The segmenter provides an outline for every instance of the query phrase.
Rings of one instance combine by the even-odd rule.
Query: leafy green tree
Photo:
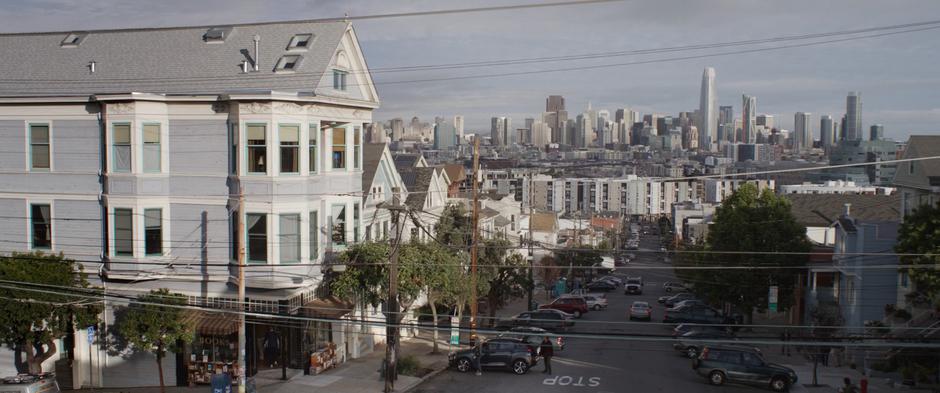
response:
[[[478,253],[478,282],[480,286],[480,292],[487,302],[490,325],[495,325],[496,310],[506,305],[507,302],[524,294],[532,284],[528,277],[528,262],[521,254],[511,251],[511,242],[501,237],[497,237],[483,240]]]
[[[682,264],[687,266],[715,268],[687,271],[682,276],[693,283],[698,294],[716,303],[726,302],[734,305],[743,312],[748,324],[752,319],[753,311],[764,311],[767,307],[769,286],[778,286],[778,307],[786,310],[793,302],[793,294],[799,270],[793,268],[805,266],[808,256],[811,246],[805,234],[805,227],[796,222],[787,199],[776,196],[770,189],[760,192],[753,184],[744,184],[717,208],[714,222],[710,227],[705,244],[699,249],[703,252],[691,255]],[[740,267],[752,267],[756,269],[740,269]],[[725,267],[736,269],[719,269]]]
[[[593,248],[582,245],[556,252],[559,267],[562,269],[569,269],[569,274],[576,276],[584,276],[587,271],[593,271],[592,267],[601,264],[603,260],[602,257],[604,251],[600,248]]]
[[[920,267],[921,266],[937,266],[940,262],[940,205],[924,205],[914,210],[912,214],[906,216],[899,230],[898,239],[895,249],[896,253],[907,254],[930,254],[928,255],[902,255],[900,258],[901,264],[919,266],[907,269],[915,291],[913,298],[919,297],[936,301],[940,291],[940,270]]]
[[[185,309],[179,307],[187,305],[187,298],[183,294],[173,293],[164,288],[139,295],[135,301],[130,302],[116,322],[116,330],[129,346],[131,351],[146,352],[155,355],[158,371],[161,392],[165,391],[163,366],[162,362],[168,351],[177,353],[183,350],[183,345],[191,342],[194,338],[194,327],[183,319]]]
[[[4,288],[0,290],[0,340],[13,350],[25,352],[28,373],[42,373],[42,363],[57,353],[55,340],[64,336],[74,327],[80,329],[97,324],[101,306],[94,300],[89,300],[88,295],[96,296],[97,291],[91,287],[81,265],[60,255],[36,253],[14,253],[10,256],[0,258],[0,280],[4,281]],[[66,288],[81,289],[83,296]],[[31,290],[11,289],[11,287],[31,288]]]
[[[438,353],[438,340],[439,332],[437,328],[438,313],[437,304],[452,304],[465,297],[464,293],[470,288],[464,284],[466,271],[459,265],[459,261],[456,255],[438,243],[430,242],[428,243],[414,243],[404,248],[400,258],[409,261],[404,267],[405,276],[410,277],[426,296],[432,313],[433,323],[433,346],[432,353]]]

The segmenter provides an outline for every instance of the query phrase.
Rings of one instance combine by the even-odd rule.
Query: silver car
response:
[[[629,312],[629,318],[631,321],[637,319],[650,321],[652,318],[652,308],[648,302],[642,301],[634,301],[631,306]]]

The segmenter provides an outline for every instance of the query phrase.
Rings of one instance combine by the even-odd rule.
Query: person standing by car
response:
[[[474,362],[474,366],[476,369],[476,375],[478,376],[482,375],[482,371],[481,360],[483,352],[483,347],[486,343],[478,343],[474,348],[473,358]]]
[[[542,341],[539,348],[539,355],[543,358],[544,362],[544,369],[543,373],[552,374],[551,365],[551,359],[553,356],[553,345],[550,339],[546,335]]]

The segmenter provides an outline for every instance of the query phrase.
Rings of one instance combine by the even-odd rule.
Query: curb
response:
[[[431,379],[449,368],[445,365],[443,368],[437,369],[430,372],[424,376],[420,378],[420,380],[414,385],[406,389],[401,391],[401,393],[408,393],[412,391],[429,379]]]

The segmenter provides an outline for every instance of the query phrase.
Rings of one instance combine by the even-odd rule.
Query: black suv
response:
[[[753,348],[725,346],[705,347],[697,359],[693,360],[693,369],[700,375],[707,378],[712,385],[721,385],[727,382],[733,382],[761,386],[767,386],[778,392],[788,391],[797,381],[797,375],[792,369],[779,365],[765,362],[759,350]]]
[[[513,338],[496,338],[484,342],[473,348],[453,352],[449,354],[449,365],[461,372],[467,372],[475,369],[475,358],[479,350],[480,358],[479,364],[481,368],[496,368],[507,369],[518,375],[524,374],[537,363],[537,357],[532,346],[522,340]]]
[[[685,323],[708,324],[716,325],[723,324],[732,324],[735,322],[733,318],[726,317],[720,312],[710,307],[702,305],[692,305],[683,307],[676,309],[667,309],[664,315],[663,323]]]

